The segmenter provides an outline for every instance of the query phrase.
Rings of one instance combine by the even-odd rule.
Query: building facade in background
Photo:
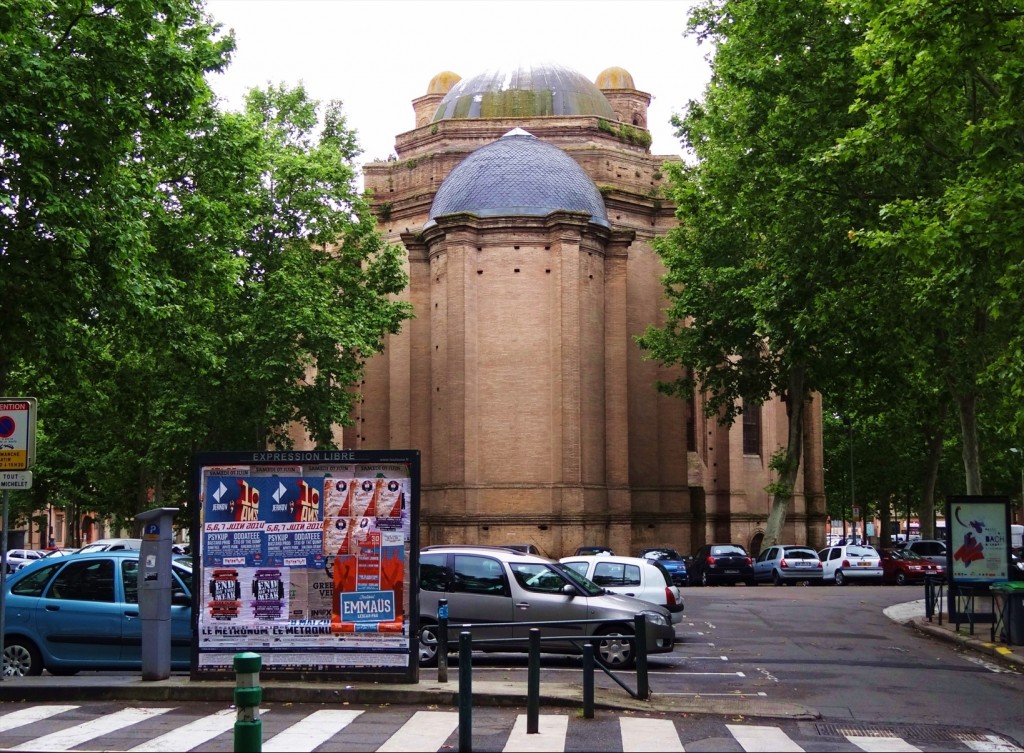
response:
[[[656,383],[675,374],[646,359],[633,338],[663,321],[662,266],[651,241],[675,226],[674,208],[665,195],[664,163],[679,157],[651,155],[646,113],[652,96],[636,88],[628,71],[609,67],[593,81],[566,67],[547,65],[488,72],[469,78],[442,71],[412,103],[414,126],[396,137],[394,158],[365,166],[365,184],[386,239],[407,249],[410,286],[405,293],[416,314],[369,364],[354,425],[338,435],[338,446],[354,449],[415,448],[422,452],[421,543],[534,544],[549,556],[563,556],[582,544],[602,544],[627,555],[644,546],[667,545],[689,552],[706,542],[735,542],[757,551],[772,501],[764,488],[774,479],[767,462],[786,437],[785,407],[777,400],[751,410],[729,430],[704,417],[699,393],[689,402],[659,394]],[[787,542],[825,545],[825,516],[820,405],[816,400],[807,412],[805,454],[784,537]]]

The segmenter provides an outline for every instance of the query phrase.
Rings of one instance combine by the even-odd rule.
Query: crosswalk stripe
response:
[[[972,750],[981,753],[1008,753],[1022,751],[1022,748],[1012,744],[994,735],[986,735],[986,740],[982,741],[960,737],[960,742]]]
[[[520,714],[517,717],[512,730],[503,749],[507,753],[518,753],[524,751],[540,753],[560,753],[564,750],[568,724],[568,717],[564,715],[538,715],[538,733],[527,733],[527,715]]]
[[[862,736],[846,735],[846,739],[865,751],[872,753],[913,753],[921,750],[900,738],[896,737],[868,736]]]
[[[631,717],[620,717],[619,722],[623,753],[671,753],[684,751],[672,719],[658,719]]]
[[[803,749],[790,738],[780,729],[771,726],[749,725],[730,725],[727,728],[744,750],[750,753],[802,753]]]
[[[262,744],[262,750],[268,753],[287,753],[305,751],[311,751],[328,740],[335,734],[346,727],[355,719],[363,713],[361,710],[341,710],[327,709],[314,712]]]
[[[237,714],[237,710],[229,708],[190,722],[163,735],[156,737],[130,749],[130,753],[172,753],[190,751],[205,742],[233,728]]]
[[[88,741],[172,710],[168,708],[127,708],[89,721],[61,731],[46,735],[10,748],[9,750],[48,751],[64,751]]]
[[[36,706],[14,711],[0,718],[0,733],[42,720],[58,714],[78,708],[78,706],[70,705],[61,706]]]
[[[458,726],[459,716],[457,712],[418,711],[393,735],[377,749],[378,753],[401,753],[407,751],[411,753],[431,753],[440,749]]]

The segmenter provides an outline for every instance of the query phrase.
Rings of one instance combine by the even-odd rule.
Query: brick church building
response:
[[[650,325],[663,323],[662,265],[651,243],[676,223],[661,165],[679,157],[650,154],[646,115],[651,95],[637,89],[628,71],[609,67],[593,81],[566,67],[550,64],[489,71],[466,79],[446,70],[431,79],[424,95],[413,101],[414,127],[395,136],[395,158],[366,165],[365,184],[385,238],[406,248],[414,317],[369,363],[354,427],[345,428],[338,446],[355,449],[411,448],[421,450],[421,543],[533,544],[551,557],[565,556],[581,545],[606,545],[625,555],[645,546],[668,545],[688,554],[707,541],[734,542],[758,552],[771,501],[765,487],[774,479],[767,462],[786,437],[785,409],[777,400],[749,412],[729,430],[704,417],[699,393],[690,402],[659,394],[655,383],[672,375],[645,356],[633,339]],[[802,472],[784,530],[786,542],[824,545],[825,529],[820,402],[809,405]]]

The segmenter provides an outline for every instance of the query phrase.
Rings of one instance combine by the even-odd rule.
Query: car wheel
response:
[[[900,572],[896,574],[895,582],[897,586],[902,586],[907,585],[907,578],[905,573]]]
[[[847,580],[841,570],[837,570],[835,573],[835,581],[836,585],[841,586],[847,585]]]
[[[744,581],[746,586],[756,586],[757,584],[755,579],[751,578]]]
[[[623,636],[631,636],[632,632],[625,628],[613,627],[604,627],[598,629],[594,635],[598,636],[593,642],[596,661],[608,669],[631,669],[635,663],[635,653],[634,642],[630,640],[622,640]]]
[[[773,572],[773,584],[776,586],[780,586],[784,585],[784,583],[779,572],[777,570]]]
[[[5,639],[3,656],[4,660],[3,668],[4,676],[15,676],[19,677],[30,676],[37,676],[41,674],[43,667],[41,656],[38,650],[31,642],[19,637]]]
[[[434,624],[426,624],[421,627],[419,635],[419,665],[422,667],[436,667],[438,663],[438,625]]]

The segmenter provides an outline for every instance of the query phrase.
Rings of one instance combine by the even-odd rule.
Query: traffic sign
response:
[[[855,521],[861,517],[860,512],[860,506],[856,504],[852,506],[852,517]]]
[[[0,489],[29,489],[32,485],[32,471],[0,471]]]
[[[0,470],[27,470],[35,463],[36,398],[12,398],[0,397]]]

